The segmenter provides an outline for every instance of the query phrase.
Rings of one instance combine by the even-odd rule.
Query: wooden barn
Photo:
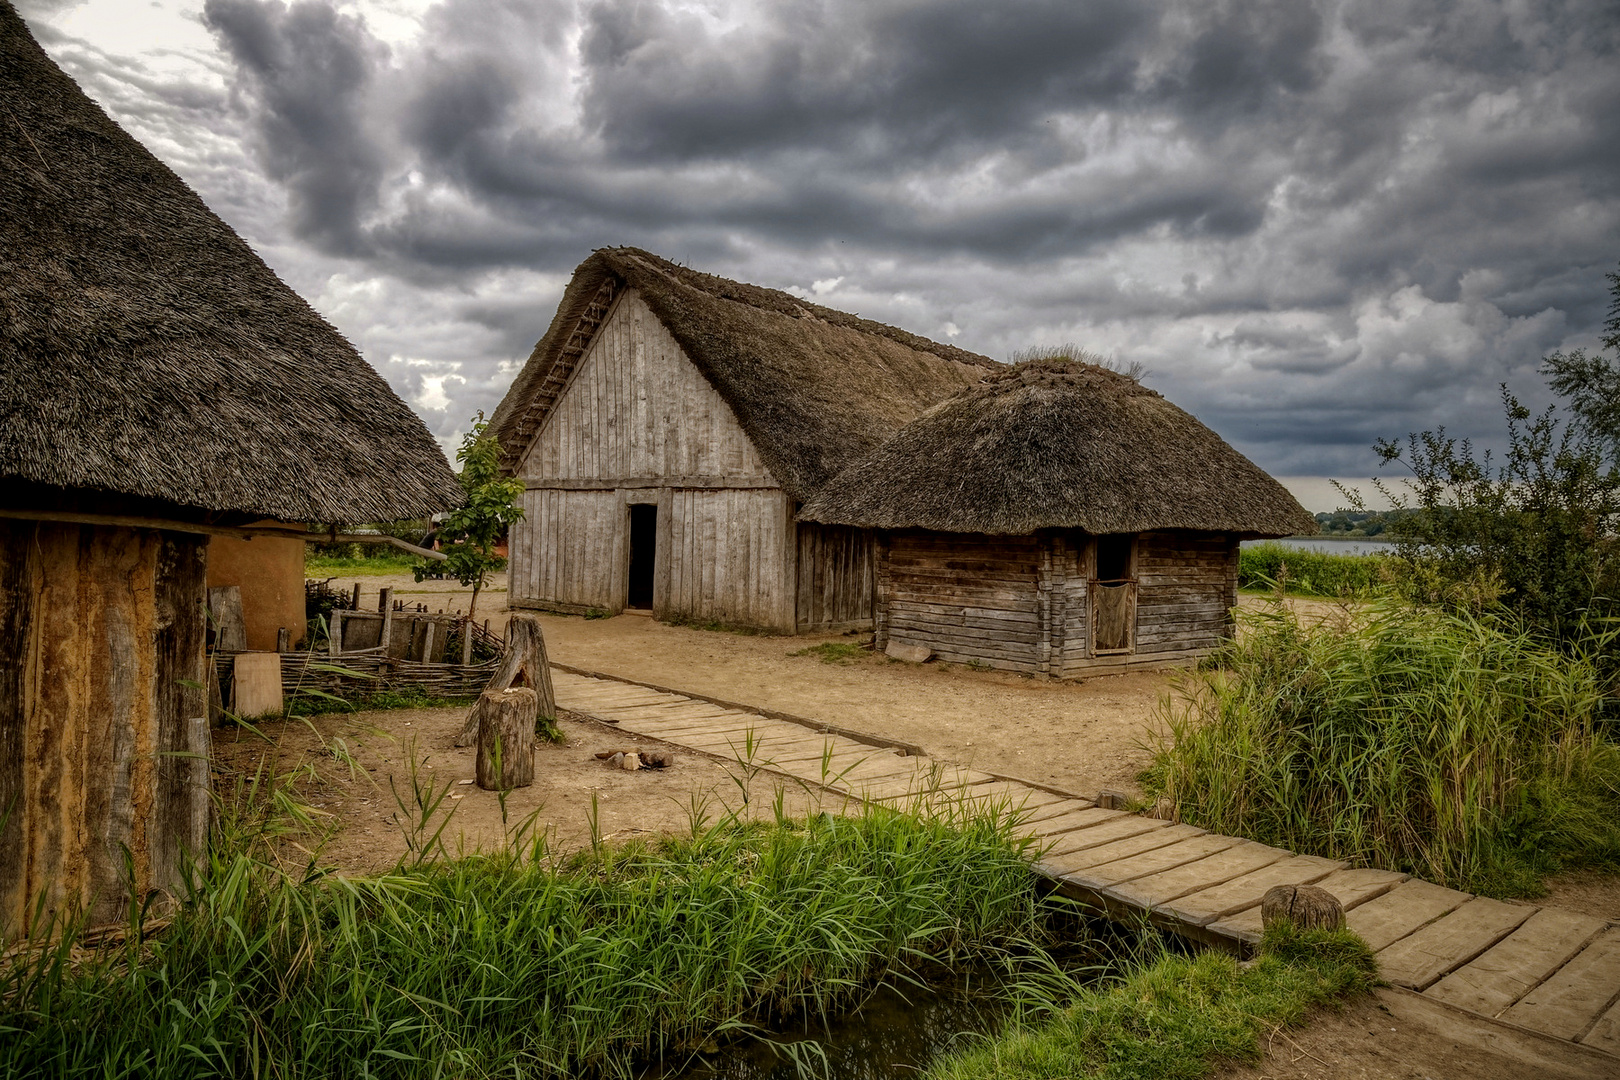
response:
[[[507,468],[526,483],[525,518],[511,534],[510,604],[571,611],[646,609],[661,618],[748,625],[788,632],[870,626],[873,591],[872,533],[865,529],[795,520],[799,506],[841,469],[876,449],[924,410],[1001,366],[992,360],[775,291],[702,274],[634,248],[600,249],[575,270],[556,317],[493,418]]]
[[[876,643],[926,649],[943,659],[1060,678],[1184,660],[1212,650],[1228,632],[1230,609],[1236,604],[1238,541],[1315,530],[1315,522],[1287,491],[1196,419],[1125,375],[1082,361],[1050,357],[1005,368],[932,410],[825,486],[799,513],[803,522],[877,530]]]
[[[0,536],[0,941],[30,931],[36,913],[116,921],[130,900],[176,890],[185,858],[202,853],[209,829],[209,734],[204,696],[205,588],[209,539],[289,534],[276,522],[354,522],[426,514],[454,504],[460,492],[442,454],[423,425],[342,337],[288,288],[178,177],[109,119],[41,50],[8,0],[0,2]]]

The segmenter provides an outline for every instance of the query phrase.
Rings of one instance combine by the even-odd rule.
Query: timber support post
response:
[[[478,722],[476,769],[476,782],[481,789],[503,791],[532,785],[534,773],[534,748],[538,695],[529,687],[516,687],[499,691],[484,691],[474,708],[473,715]]]
[[[542,630],[538,619],[533,615],[513,614],[507,626],[506,651],[501,663],[486,686],[485,693],[502,691],[515,686],[529,687],[537,696],[535,718],[554,719],[556,714],[555,697]],[[453,744],[465,747],[478,738],[480,706],[475,706]]]

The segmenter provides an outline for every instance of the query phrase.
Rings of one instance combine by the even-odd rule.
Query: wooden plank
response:
[[[1056,868],[1066,877],[1088,869],[1164,847],[1203,834],[1203,830],[1186,825],[1172,825],[1160,821],[1163,827],[1111,842],[1047,857],[1044,862]],[[1102,829],[1111,827],[1104,825],[1097,828]]]
[[[1098,865],[1066,875],[1072,880],[1096,887],[1118,886],[1136,879],[1154,875],[1198,861],[1242,843],[1240,839],[1217,834],[1203,833],[1170,845]]]
[[[1032,809],[1023,819],[1022,823],[1031,829],[1057,818],[1064,818],[1081,811],[1092,808],[1093,804],[1090,800],[1070,794],[1061,796],[1058,801]],[[1063,829],[1048,831],[1064,831]]]
[[[209,617],[213,624],[215,648],[220,651],[238,652],[248,650],[240,586],[231,585],[214,587],[207,590]]]
[[[1164,909],[1167,914],[1193,925],[1203,925],[1251,908],[1257,908],[1266,891],[1275,886],[1313,883],[1346,866],[1343,862],[1312,856],[1293,856],[1207,889],[1186,894],[1168,903]]]
[[[1115,891],[1119,899],[1145,907],[1157,907],[1187,894],[1205,890],[1248,874],[1291,857],[1285,850],[1244,840],[1188,864],[1139,877],[1119,886]]]
[[[1107,821],[1134,816],[1123,811],[1087,806],[1050,819],[1035,822],[1027,829],[1034,835],[1050,839],[1056,843],[1063,834],[1101,824]]]
[[[1576,1040],[1605,1015],[1620,995],[1620,928],[1610,928],[1502,1015],[1502,1019],[1564,1039]]]
[[[1119,816],[1111,820],[1102,822],[1082,830],[1058,835],[1053,849],[1053,855],[1060,856],[1166,828],[1170,822],[1115,811]]]
[[[1361,936],[1375,953],[1382,951],[1397,941],[1461,906],[1470,899],[1470,895],[1413,878],[1347,912],[1346,919],[1347,926]]]
[[[1487,1016],[1497,1017],[1580,951],[1605,927],[1602,919],[1554,908],[1538,909],[1509,936],[1466,965],[1443,978],[1425,991],[1429,996]]]
[[[1535,912],[1534,908],[1476,896],[1450,913],[1383,950],[1377,957],[1381,973],[1388,982],[1421,992],[1451,971],[1469,962],[1502,940]]]
[[[1349,910],[1384,894],[1409,879],[1402,873],[1364,868],[1335,871],[1313,883],[1332,893]],[[1212,921],[1206,924],[1214,935],[1245,941],[1257,941],[1262,931],[1261,908],[1257,905]]]
[[[241,652],[234,657],[232,687],[232,710],[238,718],[254,720],[267,716],[280,716],[284,711],[284,705],[280,655],[273,652]]]
[[[1580,1043],[1620,1057],[1620,1001],[1619,1000],[1597,1021],[1587,1033],[1580,1038]]]

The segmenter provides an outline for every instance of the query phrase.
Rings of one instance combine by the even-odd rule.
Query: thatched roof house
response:
[[[94,919],[117,914],[130,893],[173,888],[183,856],[200,851],[208,833],[207,709],[202,695],[207,538],[268,518],[292,523],[385,520],[448,508],[459,496],[452,472],[423,425],[342,337],[284,284],[176,175],[109,119],[42,51],[8,0],[0,0],[0,642],[0,939],[15,933],[35,897],[58,912],[86,906]]]
[[[799,512],[802,521],[880,530],[877,621],[880,643],[925,648],[944,657],[1057,676],[1187,657],[1216,645],[1225,632],[1228,611],[1234,603],[1239,539],[1314,531],[1315,522],[1284,488],[1190,415],[1132,379],[1093,363],[1052,357],[1005,368],[937,406],[822,488]]]
[[[555,318],[493,418],[508,468],[527,482],[526,518],[512,539],[511,598],[533,606],[614,611],[644,607],[663,615],[798,630],[865,624],[871,613],[870,533],[793,521],[797,506],[845,467],[879,447],[927,408],[1001,367],[991,359],[772,290],[690,270],[636,248],[598,250],[576,269]]]

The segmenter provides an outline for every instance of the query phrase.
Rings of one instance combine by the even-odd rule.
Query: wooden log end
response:
[[[1311,885],[1280,885],[1272,888],[1262,897],[1262,925],[1267,926],[1279,921],[1290,923],[1301,929],[1337,929],[1344,926],[1345,916],[1341,902],[1325,889]]]

